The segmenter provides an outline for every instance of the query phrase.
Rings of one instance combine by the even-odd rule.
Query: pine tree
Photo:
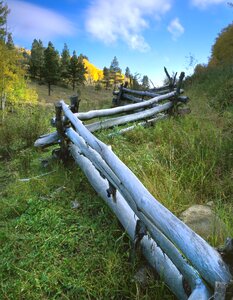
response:
[[[72,85],[73,90],[75,89],[76,85],[80,84],[84,84],[85,79],[85,75],[87,72],[83,62],[83,58],[81,57],[77,57],[76,51],[73,51],[73,54],[70,60],[69,69],[69,79]]]
[[[13,34],[9,33],[7,35],[6,47],[7,45],[8,49],[14,49],[15,47],[14,46],[13,37],[12,39],[12,35]]]
[[[59,56],[59,54],[57,50],[56,51],[51,41],[50,43],[49,41],[48,46],[44,51],[44,78],[48,85],[48,95],[52,94],[51,93],[51,86],[52,84],[56,84],[60,77]]]
[[[129,67],[126,67],[125,73],[125,77],[130,78],[130,74],[131,75]]]
[[[107,91],[107,89],[110,85],[110,72],[108,68],[106,67],[104,67],[103,70],[103,83],[105,84],[105,88]]]
[[[8,8],[8,6],[2,1],[0,1],[0,41],[1,41],[5,42],[7,34],[7,17],[10,11]]]
[[[121,69],[120,69],[118,60],[117,59],[115,55],[111,63],[109,70],[110,74],[110,78],[114,83],[115,87],[117,83],[122,83],[123,81],[123,77],[121,73]]]
[[[149,79],[147,75],[144,75],[142,79],[142,85],[143,89],[149,89],[150,85],[149,84]]]
[[[119,63],[116,56],[115,55],[112,61],[109,70],[110,68],[110,72],[116,72],[114,73],[118,72],[121,73],[121,70],[119,66]]]
[[[40,82],[42,80],[44,68],[44,47],[42,42],[43,41],[34,39],[33,44],[32,42],[31,54],[29,64],[29,71],[33,79],[34,78],[39,78]]]
[[[63,50],[62,50],[60,63],[61,71],[60,69],[61,74],[61,78],[64,80],[66,80],[68,78],[69,74],[69,67],[70,61],[71,57],[70,59],[70,53],[67,45],[65,42],[64,46]]]
[[[140,83],[139,85],[140,79],[140,74],[138,73],[133,74],[135,75],[131,75],[131,85],[132,89],[140,89]]]

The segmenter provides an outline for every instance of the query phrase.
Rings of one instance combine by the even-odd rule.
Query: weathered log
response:
[[[80,154],[85,155],[92,163],[95,167],[100,173],[105,178],[110,182],[112,186],[118,190],[116,194],[117,195],[119,190],[124,197],[126,201],[130,196],[127,190],[127,184],[122,183],[101,157],[96,151],[87,146],[85,140],[80,136],[72,128],[68,128],[66,133],[73,143],[78,146]],[[184,276],[186,280],[192,289],[195,289],[197,285],[204,285],[198,273],[191,267],[172,243],[154,226],[152,224],[150,228],[156,238],[156,243],[160,244],[160,247],[168,256]]]
[[[117,125],[123,124],[134,121],[135,120],[130,121],[131,117],[132,119],[133,114],[130,115],[106,120],[84,125],[92,132],[94,132],[101,129],[105,128],[110,128]],[[41,136],[35,141],[34,146],[40,148],[44,148],[58,143],[60,140],[59,136],[57,132],[53,132],[55,133],[52,133]],[[153,123],[153,120],[149,121],[142,122],[142,127],[143,126],[147,124]],[[134,119],[137,120],[138,116],[139,115],[134,114],[136,118]],[[126,129],[122,129],[122,132],[126,131]],[[129,130],[130,130],[134,129],[133,128],[132,126]],[[155,117],[154,122],[156,122],[157,118],[156,119]],[[74,114],[75,116],[78,114]],[[162,118],[158,118],[158,120],[160,119]],[[145,118],[145,116],[142,117]]]
[[[159,96],[161,94],[159,94],[155,92],[142,91],[138,90],[133,90],[126,88],[122,88],[122,91],[125,93],[133,94],[141,96],[154,98],[155,97]]]
[[[187,258],[204,279],[213,287],[214,287],[216,281],[229,282],[232,277],[227,266],[222,259],[218,252],[214,249],[205,241],[201,237],[196,234],[187,226],[156,200],[148,191],[138,179],[107,146],[91,134],[85,126],[74,116],[65,103],[61,101],[64,113],[71,122],[77,131],[93,149],[97,151],[122,182],[127,182],[127,188],[134,201],[128,203],[138,216],[144,222],[146,226],[152,224],[158,228],[178,249],[180,249]]]
[[[84,157],[77,146],[71,144],[70,148],[72,155],[87,177],[92,186],[105,201],[118,218],[121,223],[132,240],[135,238],[136,226],[138,219],[121,194],[117,193],[115,202],[110,198],[107,195],[106,191],[108,187],[108,182],[100,176],[99,172],[94,167],[91,161]],[[148,235],[144,235],[140,242],[140,245],[143,253],[152,267],[157,271],[174,294],[180,299],[188,299],[183,286],[183,277],[169,258]],[[197,294],[201,289],[201,293],[198,293],[199,297],[195,299],[206,300],[209,298],[210,294],[208,290],[201,280],[198,284],[194,286],[193,293]]]
[[[120,125],[139,120],[147,118],[164,111],[166,111],[172,107],[173,105],[172,101],[164,104],[142,111],[136,113],[123,116],[105,120],[86,125],[87,128],[92,132],[96,131],[100,129],[104,129],[113,127],[117,125]]]
[[[75,114],[79,120],[88,120],[93,118],[102,117],[118,114],[131,111],[137,110],[142,108],[151,107],[152,105],[174,97],[177,95],[175,91],[174,92],[166,93],[168,94],[164,95],[157,96],[151,99],[144,102],[136,103],[114,108],[107,109],[95,110],[87,112],[79,113]]]
[[[128,94],[123,94],[122,96],[122,100],[128,100],[133,102],[134,103],[138,103],[144,101],[145,101],[145,99],[136,97],[132,95]]]
[[[37,147],[42,148],[50,146],[58,143],[59,141],[59,136],[57,132],[53,132],[53,133],[46,134],[41,136],[35,141],[34,146]]]
[[[163,115],[159,116],[155,118],[147,120],[143,122],[140,122],[134,125],[128,127],[109,134],[106,136],[110,136],[109,137],[121,134],[125,134],[124,133],[132,130],[135,129],[135,128],[140,126],[145,127],[150,126],[157,122],[157,121],[162,120],[168,118],[168,115]]]
[[[177,95],[175,91],[174,92],[166,93],[168,94],[164,95],[157,96],[149,100],[143,102],[131,104],[126,105],[118,107],[106,109],[94,110],[86,112],[75,113],[75,116],[81,120],[89,120],[94,118],[103,117],[119,114],[132,111],[138,110],[142,108],[150,107],[155,104],[172,98],[176,96]],[[51,123],[52,126],[55,126],[56,122],[56,118],[52,118]]]

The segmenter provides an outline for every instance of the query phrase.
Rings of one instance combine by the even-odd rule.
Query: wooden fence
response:
[[[174,77],[171,77],[168,72],[166,68],[164,66],[164,70],[167,77],[167,82],[169,83],[159,88],[155,88],[148,90],[137,90],[129,89],[127,88],[128,84],[128,82],[126,82],[123,86],[123,84],[120,86],[119,91],[114,91],[113,93],[114,97],[112,102],[114,107],[115,106],[119,106],[124,105],[130,103],[136,103],[148,100],[148,98],[153,98],[157,96],[166,94],[170,92],[177,91],[179,87],[179,83],[177,87],[176,83],[176,79],[177,73],[175,73]],[[187,97],[182,98],[180,95],[180,101],[187,101]],[[181,74],[182,80],[184,76],[184,75],[183,71]],[[179,82],[180,82],[181,79],[180,77]],[[181,92],[179,89],[179,93]]]
[[[63,158],[70,154],[83,171],[93,187],[109,206],[118,218],[135,245],[139,246],[150,264],[158,273],[178,299],[206,300],[212,297],[217,285],[229,283],[232,278],[229,267],[224,261],[219,253],[154,198],[133,173],[112,151],[109,147],[91,133],[97,130],[140,120],[146,123],[148,118],[154,122],[161,118],[166,116],[168,112],[174,111],[179,103],[180,87],[184,75],[182,72],[176,90],[162,95],[157,95],[149,100],[114,108],[85,112],[75,112],[74,105],[70,108],[63,100],[56,104],[56,117],[51,121],[58,131],[42,136],[35,142],[35,147],[45,147],[59,142],[60,148],[59,152]],[[111,118],[85,125],[82,121],[98,117],[112,116],[121,113],[127,113],[127,115]]]

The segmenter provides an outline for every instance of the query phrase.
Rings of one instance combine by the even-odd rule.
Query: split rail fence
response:
[[[76,112],[78,104],[73,102],[70,107],[62,100],[56,104],[56,117],[51,121],[57,130],[53,133],[41,136],[35,143],[35,147],[46,147],[53,144],[59,143],[60,147],[59,152],[63,159],[71,155],[82,170],[95,190],[105,201],[115,214],[125,229],[132,241],[140,247],[142,252],[150,264],[160,275],[166,284],[178,299],[205,300],[217,297],[217,286],[227,284],[232,280],[230,269],[218,252],[154,198],[133,173],[114,153],[109,147],[91,133],[95,131],[131,122],[141,121],[141,125],[155,122],[168,116],[168,112],[175,111],[180,102],[185,102],[188,98],[180,96],[182,81],[185,73],[181,73],[176,88],[162,95],[147,94],[151,99],[144,101],[132,101],[137,103],[106,109],[84,112]],[[82,121],[101,117],[111,117],[103,120],[85,125]],[[118,94],[126,91],[121,88]],[[112,118],[116,114],[122,115]]]

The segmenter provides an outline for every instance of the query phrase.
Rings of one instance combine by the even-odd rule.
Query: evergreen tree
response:
[[[147,75],[144,75],[142,79],[142,85],[143,89],[149,89],[150,88],[149,79]]]
[[[31,54],[29,64],[29,71],[33,79],[34,78],[39,78],[40,82],[42,80],[44,68],[44,49],[42,41],[34,39],[33,44],[32,42]]]
[[[117,72],[121,73],[121,69],[120,69],[118,60],[117,59],[115,55],[112,61],[109,70],[110,68],[110,72],[112,72],[117,73]]]
[[[83,84],[85,80],[85,75],[87,72],[85,67],[83,61],[82,57],[77,57],[76,51],[74,51],[72,56],[70,60],[68,76],[69,76],[69,79],[72,85],[73,90],[75,89],[76,85],[81,84]]]
[[[88,57],[85,55],[81,53],[79,56],[81,59],[85,59],[89,61]]]
[[[12,39],[12,34],[10,33],[7,34],[7,39],[6,44],[9,50],[10,49],[14,49],[15,47],[14,46],[13,37]]]
[[[7,33],[7,17],[10,11],[8,8],[8,6],[2,1],[0,1],[0,41],[1,41],[5,42]]]
[[[131,75],[129,67],[126,67],[125,73],[125,77],[130,78],[130,74]]]
[[[51,86],[52,84],[56,84],[60,77],[59,56],[59,54],[57,50],[56,51],[51,41],[50,43],[49,41],[48,46],[44,51],[44,78],[48,85],[48,95],[52,94],[51,93]]]
[[[140,80],[140,75],[139,73],[135,73],[135,75],[131,75],[131,85],[132,89],[140,89],[140,82],[139,84]]]
[[[61,78],[65,80],[68,78],[69,72],[70,57],[70,53],[67,45],[65,42],[64,46],[63,50],[62,50],[60,63],[61,71]]]
[[[109,70],[110,75],[110,79],[113,81],[115,86],[116,86],[117,83],[122,83],[123,81],[123,77],[121,73],[121,69],[120,69],[118,60],[117,59],[115,55],[111,63]]]
[[[110,85],[110,72],[108,68],[106,67],[104,67],[103,70],[103,81],[105,85],[106,91],[107,89]]]

